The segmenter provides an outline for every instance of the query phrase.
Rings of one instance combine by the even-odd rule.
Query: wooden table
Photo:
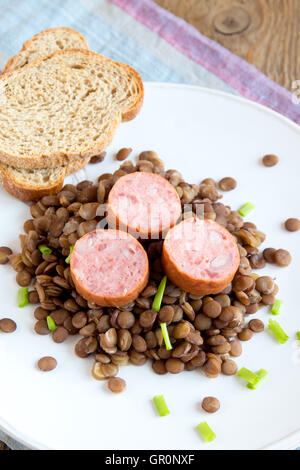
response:
[[[300,0],[154,0],[160,5],[176,15],[181,17],[194,26],[203,34],[213,39],[254,65],[269,77],[290,90],[292,86],[292,82],[300,79]]]

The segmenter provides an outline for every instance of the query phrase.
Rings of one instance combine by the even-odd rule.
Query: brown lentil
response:
[[[17,328],[17,326],[15,322],[11,319],[7,318],[3,318],[1,319],[0,320],[0,331],[6,333],[10,333],[14,332]]]
[[[237,371],[238,368],[236,363],[232,360],[228,359],[222,363],[221,370],[224,375],[235,375]]]
[[[260,320],[258,319],[254,319],[249,322],[249,327],[253,332],[258,333],[264,331],[264,323]]]
[[[152,367],[155,373],[159,375],[165,375],[167,372],[166,366],[164,361],[160,360],[154,360],[152,363]]]
[[[130,148],[121,148],[116,155],[116,159],[119,161],[122,161],[126,159],[132,151],[132,149]]]
[[[220,407],[220,403],[218,399],[214,397],[205,397],[202,402],[202,407],[206,412],[210,413],[214,413],[218,411]]]
[[[1,247],[0,248],[0,264],[7,264],[9,261],[9,256],[12,255],[12,251],[9,247],[3,246]]]
[[[217,318],[220,314],[222,309],[220,304],[216,301],[214,300],[210,300],[212,301],[208,301],[202,308],[203,312],[207,317],[212,318]]]
[[[51,371],[56,368],[57,364],[57,362],[55,358],[49,356],[45,356],[38,361],[38,367],[41,371],[46,372]]]
[[[230,191],[236,188],[237,184],[236,180],[230,177],[226,177],[222,179],[221,179],[218,184],[219,188],[223,191]]]
[[[180,359],[176,358],[170,358],[168,359],[167,359],[165,364],[167,372],[174,374],[177,374],[183,371],[184,369],[184,364]]]
[[[274,288],[274,282],[272,278],[268,276],[263,276],[258,278],[257,277],[255,284],[258,291],[263,294],[270,294],[273,292]]]
[[[133,314],[131,312],[127,311],[122,311],[118,316],[117,322],[120,327],[125,329],[129,329],[133,326],[135,322],[135,318]]]
[[[274,259],[276,264],[281,267],[285,267],[291,264],[292,258],[290,254],[287,250],[281,249],[279,249],[275,251],[274,255]]]
[[[52,336],[53,341],[57,343],[61,343],[64,341],[65,341],[69,334],[67,329],[62,326],[59,326],[53,331]]]
[[[264,305],[273,305],[276,299],[275,295],[273,294],[263,294],[261,300]]]
[[[242,353],[242,347],[241,343],[237,340],[234,340],[229,343],[231,348],[229,354],[234,357],[239,357]]]
[[[91,158],[89,162],[91,164],[95,164],[99,163],[103,161],[106,155],[106,152],[104,151],[102,152],[98,155],[96,155],[92,157]]]
[[[253,334],[252,330],[248,328],[244,328],[238,335],[239,340],[244,341],[248,341],[252,338]]]
[[[287,231],[294,232],[299,230],[300,228],[300,220],[296,218],[290,218],[285,221],[285,227]],[[0,247],[0,251],[1,253],[1,249]]]
[[[277,164],[279,160],[277,156],[273,154],[267,154],[262,158],[262,162],[264,166],[269,167],[275,166]]]
[[[44,319],[43,319],[36,322],[34,328],[36,333],[40,335],[46,335],[50,333],[49,329],[48,328],[47,321]]]
[[[122,392],[125,390],[126,386],[126,382],[122,379],[113,377],[108,380],[108,387],[110,391],[117,394]]]

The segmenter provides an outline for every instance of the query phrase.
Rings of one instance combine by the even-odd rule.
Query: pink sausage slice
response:
[[[163,244],[162,263],[165,273],[171,281],[182,289],[192,294],[202,295],[219,293],[231,282],[239,266],[240,259],[236,241],[226,229],[217,223],[210,220],[189,219],[180,223],[170,230]]]
[[[179,197],[175,189],[167,180],[156,174],[144,172],[134,172],[120,178],[113,187],[109,194],[108,201],[108,220],[110,227],[127,231],[137,238],[146,239],[157,239],[170,228],[174,226],[181,214],[181,205]]]
[[[81,295],[88,301],[103,306],[123,306],[128,304],[137,298],[139,294],[147,285],[149,276],[149,267],[147,255],[141,244],[129,234],[121,231],[98,229],[88,233],[77,241],[73,250],[70,261],[71,275],[77,291]]]

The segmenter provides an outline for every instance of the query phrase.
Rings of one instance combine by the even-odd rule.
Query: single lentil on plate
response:
[[[269,167],[275,166],[278,163],[279,159],[276,155],[272,154],[267,154],[262,158],[262,162],[264,166]]]
[[[0,331],[6,333],[11,333],[15,331],[17,327],[16,323],[11,319],[7,318],[4,318],[0,319]]]
[[[290,218],[285,221],[285,227],[287,231],[294,232],[299,230],[300,228],[300,220],[296,218]]]

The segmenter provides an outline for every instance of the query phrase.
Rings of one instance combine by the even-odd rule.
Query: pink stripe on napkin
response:
[[[163,38],[183,54],[217,76],[238,91],[244,96],[252,100],[260,103],[284,115],[300,125],[300,104],[292,103],[293,94],[276,83],[246,61],[237,56],[217,43],[198,32],[195,28],[166,10],[160,7],[151,0],[108,0],[115,4],[141,23]]]

